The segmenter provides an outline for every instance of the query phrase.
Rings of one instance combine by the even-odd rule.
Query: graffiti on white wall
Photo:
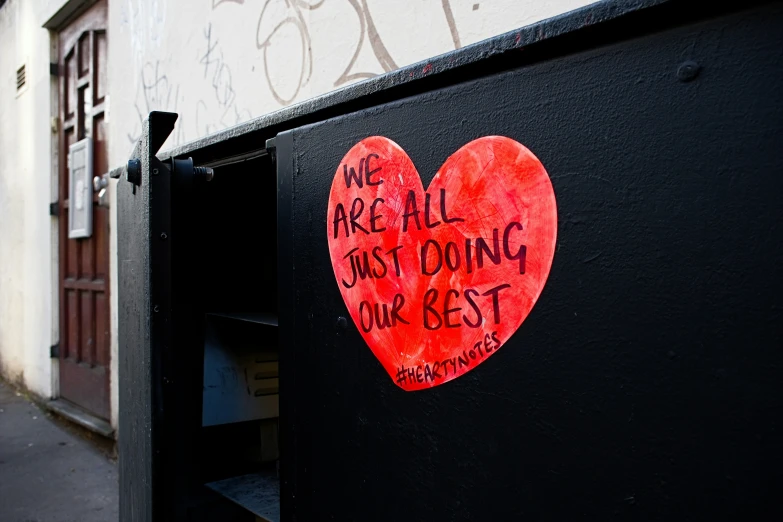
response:
[[[293,102],[309,81],[312,74],[312,40],[308,23],[303,12],[324,8],[325,0],[310,4],[304,0],[267,0],[259,17],[256,35],[256,46],[263,52],[264,70],[266,80],[272,95],[278,103],[285,105]],[[341,37],[352,46],[352,53],[347,65],[336,78],[333,85],[337,87],[353,81],[369,78],[378,74],[373,72],[355,70],[355,65],[364,45],[369,45],[381,69],[386,73],[398,67],[389,53],[378,33],[375,24],[366,4],[366,0],[345,0],[354,11],[359,24],[356,34],[342,33]],[[298,37],[296,44],[300,46],[298,67],[294,67],[298,75],[289,93],[278,92],[275,79],[285,75],[287,71],[276,69],[270,69],[270,52],[274,52],[274,38],[287,27],[292,28]],[[444,5],[448,5],[448,0],[443,0]],[[282,5],[283,9],[274,9]]]
[[[133,129],[126,134],[128,139],[132,144],[137,141],[141,133],[141,125],[149,113],[154,110],[177,112],[177,106],[184,96],[180,94],[180,86],[169,82],[168,76],[161,69],[160,59],[153,62],[146,62],[141,68],[137,85],[137,95],[133,105],[136,115]],[[178,135],[184,133],[181,127],[176,130]],[[175,141],[182,141],[183,136],[179,135]]]
[[[227,62],[219,40],[213,33],[211,22],[204,31],[205,50],[198,63],[203,65],[203,79],[209,82],[211,89],[207,99],[199,99],[196,104],[195,125],[198,135],[202,136],[232,125],[240,123],[252,117],[250,110],[246,108],[239,108],[236,102],[237,94],[234,88],[231,69]],[[221,0],[239,3],[243,0]]]
[[[174,146],[215,132],[288,105],[512,29],[590,3],[584,0],[553,0],[545,3],[534,0],[315,0],[169,0],[131,0],[118,6],[122,37],[114,63],[125,57],[134,65],[134,81],[112,86],[125,99],[132,98],[130,122],[119,136],[133,144],[139,136],[144,118],[152,109],[179,113],[177,128],[167,145]]]

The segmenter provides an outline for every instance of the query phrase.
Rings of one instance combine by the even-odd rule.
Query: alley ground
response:
[[[99,439],[89,440],[91,435],[71,426],[41,409],[7,384],[0,380],[0,522],[114,522],[118,520],[118,476],[116,463],[110,459],[105,446]]]

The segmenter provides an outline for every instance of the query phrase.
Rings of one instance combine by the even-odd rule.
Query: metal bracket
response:
[[[151,111],[145,123],[145,131],[137,142],[126,168],[126,180],[133,185],[133,194],[137,193],[136,188],[142,185],[142,175],[145,168],[154,175],[156,168],[151,164],[157,161],[155,155],[173,130],[178,114],[158,111]],[[119,177],[120,171],[111,171],[110,177]]]
[[[55,217],[59,216],[59,201],[56,201],[49,204],[49,215],[51,216],[55,216]]]
[[[194,167],[192,158],[188,157],[187,159],[178,159],[172,158],[171,163],[171,170],[173,178],[179,182],[184,183],[192,187],[194,183],[202,183],[211,181],[214,177],[214,172],[213,168],[207,167]]]
[[[50,349],[50,358],[59,358],[59,342],[49,347],[51,348]]]
[[[273,167],[276,163],[276,138],[271,138],[267,140],[265,146],[266,150],[269,155],[273,165]]]
[[[126,173],[126,180],[130,183],[136,186],[141,186],[141,160],[137,159],[132,159],[128,161]]]

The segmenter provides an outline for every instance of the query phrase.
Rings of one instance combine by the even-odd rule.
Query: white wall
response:
[[[52,301],[54,291],[51,260],[54,219],[49,216],[49,203],[53,200],[50,172],[51,157],[49,47],[48,31],[41,28],[42,11],[52,2],[29,0],[9,0],[0,10],[0,370],[5,377],[23,384],[33,392],[45,397],[52,396],[52,367],[48,348],[53,344]],[[19,94],[16,88],[16,71],[23,63],[26,68],[27,85]]]
[[[109,2],[112,115],[110,155],[112,165],[123,164],[140,132],[143,119],[150,110],[169,110],[180,114],[177,126],[165,149],[367,77],[380,74],[588,4],[591,0],[164,0],[127,0]]]

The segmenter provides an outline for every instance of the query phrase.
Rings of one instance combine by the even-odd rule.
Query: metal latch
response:
[[[108,192],[107,192],[109,173],[93,177],[93,187],[95,192],[98,192],[98,205],[104,207],[108,207],[109,203]]]

